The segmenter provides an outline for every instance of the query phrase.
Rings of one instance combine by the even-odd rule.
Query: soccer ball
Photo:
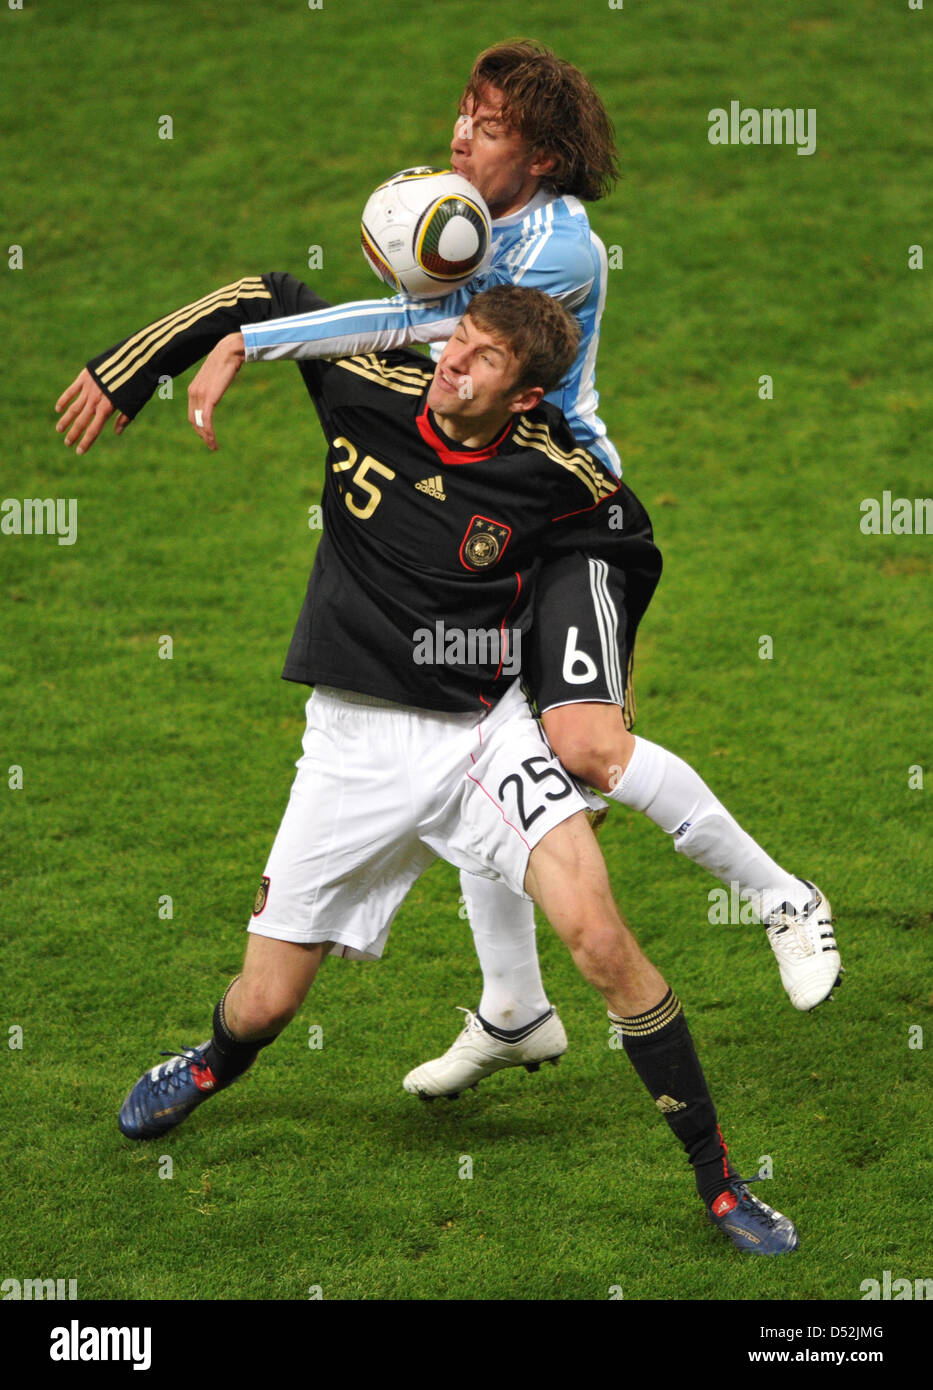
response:
[[[366,203],[361,220],[361,243],[365,257],[377,276],[392,288],[416,296],[441,297],[467,284],[483,265],[489,251],[492,233],[490,215],[483,199],[465,178],[448,170],[419,167],[401,171],[379,186]]]

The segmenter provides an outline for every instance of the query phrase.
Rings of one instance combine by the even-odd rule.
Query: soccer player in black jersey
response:
[[[584,74],[537,42],[520,40],[495,45],[478,55],[463,92],[451,146],[451,164],[483,194],[493,216],[493,258],[488,270],[455,296],[424,303],[401,298],[340,306],[260,325],[251,320],[246,359],[366,353],[413,342],[433,342],[436,353],[462,312],[463,299],[495,282],[543,289],[579,315],[583,331],[575,365],[552,399],[565,411],[578,442],[619,471],[619,458],[596,415],[595,355],[608,274],[605,248],[589,227],[584,205],[608,194],[618,174],[610,117]],[[828,901],[815,885],[788,872],[739,824],[693,767],[664,747],[632,732],[634,705],[625,622],[626,598],[619,570],[584,547],[546,567],[536,591],[537,622],[524,655],[547,736],[563,765],[614,802],[639,811],[668,834],[675,849],[730,886],[752,918],[763,923],[786,991],[796,1009],[810,1010],[830,995],[841,969]],[[567,1039],[559,1016],[549,1003],[537,958],[533,908],[503,885],[463,870],[460,883],[483,979],[480,1004],[447,1052],[410,1070],[402,1084],[416,1094],[451,1095],[502,1068],[521,1066],[566,1051]],[[133,399],[154,345],[147,339],[128,360],[123,352],[97,365],[103,386]],[[79,389],[69,439],[88,421],[79,451],[89,446],[103,421],[86,414],[105,399],[89,377],[90,396]],[[201,312],[196,304],[170,320],[173,332]],[[209,392],[191,404],[209,421],[214,396]]]
[[[577,446],[560,412],[542,400],[573,361],[579,328],[555,301],[539,291],[500,287],[475,297],[435,368],[408,350],[301,365],[328,442],[324,532],[286,666],[286,678],[315,683],[298,775],[256,899],[244,967],[214,1009],[212,1038],[143,1074],[123,1103],[119,1127],[132,1139],[157,1137],[243,1073],[295,1015],[325,954],[380,955],[396,908],[410,885],[436,855],[525,891],[539,903],[586,979],[603,994],[625,1051],[689,1157],[708,1215],[741,1250],[778,1254],[797,1248],[794,1224],[752,1196],[732,1168],[680,1003],[615,911],[604,864],[584,813],[587,802],[555,760],[508,665],[529,629],[535,580],[542,559],[605,546],[626,582],[629,643],[661,567],[647,517],[634,495],[596,458]],[[208,312],[155,324],[94,361],[94,378],[109,380],[108,404],[129,412],[142,358],[149,373],[184,370],[238,304],[242,313],[310,293],[286,276],[268,276],[219,291]],[[499,633],[499,650],[452,646],[425,663],[414,659],[418,634],[438,628]],[[608,506],[622,508],[623,528],[609,526]],[[213,443],[211,425],[194,424]]]

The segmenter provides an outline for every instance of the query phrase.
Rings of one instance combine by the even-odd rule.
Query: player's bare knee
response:
[[[620,709],[616,706],[586,706],[562,706],[546,712],[543,717],[544,727],[553,750],[565,768],[583,782],[602,791],[609,791],[617,783],[630,759],[634,748],[634,738],[625,727]],[[595,709],[603,712],[594,715]]]
[[[296,1015],[303,1001],[306,991],[300,991],[293,982],[282,980],[247,981],[241,978],[237,983],[237,994],[227,1005],[227,1017],[235,1034],[242,1037],[267,1036],[281,1032]]]
[[[282,1032],[295,1016],[300,1006],[300,1002],[287,1001],[280,998],[260,996],[246,1001],[244,1008],[238,1010],[236,1018],[236,1030],[238,1034],[250,1037],[258,1035],[269,1036]]]
[[[576,964],[590,984],[603,992],[617,988],[624,983],[630,971],[631,965],[625,943],[615,927],[608,924],[585,927],[579,934],[571,949]]]
[[[284,1029],[301,1007],[320,964],[330,947],[330,943],[301,944],[282,941],[259,934],[250,934],[242,974],[230,989],[225,1006],[228,1023],[235,1036],[246,1038],[271,1035]]]

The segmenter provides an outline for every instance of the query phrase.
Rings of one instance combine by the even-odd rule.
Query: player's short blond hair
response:
[[[541,387],[546,394],[554,390],[568,373],[577,355],[581,338],[581,328],[577,320],[555,299],[543,291],[502,284],[473,296],[466,313],[475,325],[501,341],[509,348],[520,364],[519,374],[512,388],[519,391],[529,387]]]

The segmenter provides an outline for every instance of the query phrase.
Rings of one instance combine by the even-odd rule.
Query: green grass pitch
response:
[[[235,1299],[545,1299],[859,1299],[863,1279],[929,1277],[931,982],[930,535],[863,534],[861,500],[929,491],[932,238],[929,195],[933,14],[875,0],[560,3],[556,0],[422,0],[161,4],[26,2],[0,12],[4,197],[2,281],[3,361],[0,379],[1,496],[78,498],[78,540],[0,535],[0,1278],[74,1277],[85,1299]],[[601,412],[654,522],[667,570],[638,642],[639,731],[687,757],[776,858],[824,886],[835,908],[847,978],[834,1003],[807,1017],[790,1009],[760,929],[709,924],[709,881],[646,822],[615,807],[601,838],[620,906],[683,1000],[732,1153],[743,1172],[774,1164],[764,1196],[798,1222],[802,1247],[789,1259],[743,1258],[706,1223],[685,1160],[625,1059],[609,1049],[604,1010],[545,923],[538,930],[545,978],[572,1040],[560,1067],[495,1076],[455,1104],[420,1105],[400,1089],[404,1072],[447,1046],[480,987],[455,871],[438,863],[406,901],[381,965],[326,965],[298,1018],[246,1079],[165,1140],[136,1147],[117,1133],[116,1112],[129,1084],[165,1049],[204,1040],[214,1002],[241,961],[246,919],[298,756],[304,693],[278,679],[316,539],[306,523],[322,484],[320,431],[294,368],[250,369],[218,412],[219,454],[206,452],[186,425],[185,384],[78,460],[53,431],[52,403],[89,356],[153,318],[243,274],[290,269],[336,301],[380,294],[357,249],[357,216],[370,189],[396,167],[444,160],[457,98],[476,51],[517,33],[543,39],[590,75],[617,123],[624,179],[591,221],[623,263],[611,273],[599,358]],[[731,103],[816,110],[816,150],[709,144],[707,112]]]

